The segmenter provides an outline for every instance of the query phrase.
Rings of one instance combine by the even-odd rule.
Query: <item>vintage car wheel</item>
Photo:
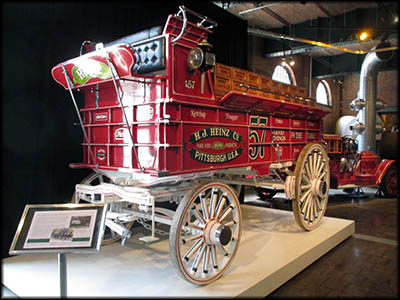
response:
[[[259,198],[264,201],[272,199],[276,194],[278,192],[276,189],[270,188],[259,187],[255,187],[255,190]]]
[[[398,171],[396,167],[397,166],[391,165],[387,171],[383,179],[380,184],[380,187],[385,197],[395,197],[399,195],[398,183],[397,179],[398,175]]]
[[[355,193],[356,189],[354,188],[347,188],[343,189],[344,192],[348,194],[352,194]]]
[[[95,186],[104,182],[106,183],[110,183],[113,181],[109,177],[102,173],[94,172],[81,181],[81,184],[86,184]],[[107,245],[115,242],[121,239],[121,236],[117,234],[117,233],[106,226],[103,238],[102,245]],[[72,197],[72,203],[99,203],[100,199],[94,199],[94,201],[88,201],[81,199],[76,200],[75,191]],[[134,222],[128,222],[122,223],[121,221],[120,225],[122,225],[129,230],[132,226]],[[119,203],[110,203],[109,206],[108,211],[112,211],[115,205],[122,205]],[[126,203],[127,206],[131,205],[130,203]]]
[[[234,191],[238,199],[240,204],[244,204],[245,194],[245,185],[231,185],[231,187]],[[240,189],[240,192],[237,191]]]
[[[170,254],[174,265],[182,277],[190,282],[200,285],[207,284],[218,279],[231,264],[238,250],[240,240],[242,221],[239,201],[235,193],[230,187],[225,184],[217,182],[206,183],[200,184],[194,187],[183,199],[176,210],[170,230]]]
[[[329,160],[326,151],[322,145],[313,143],[314,144],[307,144],[302,150],[298,158],[294,172],[295,178],[295,197],[292,204],[295,220],[300,227],[306,230],[313,230],[318,226],[325,213],[328,201],[330,184],[330,179]]]

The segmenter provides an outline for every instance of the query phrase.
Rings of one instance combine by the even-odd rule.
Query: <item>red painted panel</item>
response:
[[[310,129],[320,129],[320,122],[318,121],[312,121],[308,120],[306,126],[307,124],[307,128]]]
[[[304,143],[306,140],[306,135],[305,131],[295,130],[294,129],[291,133],[290,140],[292,142],[300,143]]]
[[[185,106],[183,107],[182,108],[182,116],[181,114],[182,121],[206,122],[213,123],[214,123],[218,122],[217,115],[217,111],[214,109],[207,108],[203,108],[198,106]]]
[[[292,160],[297,160],[298,157],[301,151],[305,144],[293,144],[292,147],[292,151],[291,156]]]
[[[319,142],[321,138],[320,135],[321,133],[318,131],[308,131],[307,134],[307,142],[310,143],[315,142]]]
[[[289,120],[288,118],[280,117],[271,117],[271,126],[277,128],[288,128],[289,126]]]
[[[272,141],[277,144],[284,143],[288,143],[290,140],[290,134],[289,130],[273,129],[271,135],[272,133]]]
[[[241,113],[233,112],[229,111],[225,111],[221,110],[219,113],[219,121],[220,123],[239,124],[244,124],[246,120],[245,119],[245,114]]]
[[[301,129],[305,128],[305,120],[297,119],[290,119],[290,125],[292,128]]]

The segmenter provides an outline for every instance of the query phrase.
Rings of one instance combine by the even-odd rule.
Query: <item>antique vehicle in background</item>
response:
[[[398,170],[395,160],[382,159],[375,153],[368,151],[358,151],[358,146],[356,140],[351,137],[342,137],[338,134],[323,134],[323,140],[327,145],[331,177],[331,188],[349,190],[369,186],[378,187],[380,192],[386,197],[397,197],[399,192],[397,179],[398,175]]]
[[[304,88],[279,83],[255,73],[217,63],[207,38],[216,22],[181,5],[177,14],[169,15],[164,27],[156,27],[104,44],[85,41],[82,48],[88,52],[52,68],[52,77],[69,92],[76,111],[83,134],[83,163],[71,163],[70,168],[85,168],[93,170],[93,174],[76,185],[74,202],[109,203],[103,245],[121,239],[123,244],[131,235],[131,228],[135,220],[151,231],[151,235],[140,238],[147,243],[158,240],[156,234],[168,234],[160,228],[168,227],[171,260],[181,276],[192,283],[203,285],[218,279],[231,264],[237,252],[241,237],[242,221],[241,209],[238,197],[243,186],[281,188],[292,201],[295,221],[303,230],[312,230],[319,225],[327,207],[331,175],[330,167],[335,169],[334,174],[340,174],[340,161],[329,161],[328,154],[333,154],[328,143],[328,153],[322,141],[322,120],[329,110],[316,104],[315,100],[306,97]],[[81,109],[77,105],[73,91],[84,93],[84,104]],[[360,166],[363,170],[375,162],[366,161],[368,155],[362,154]],[[198,23],[188,21],[189,14]],[[344,149],[345,153],[351,153],[352,149]],[[169,203],[175,205],[175,209],[170,209]]]

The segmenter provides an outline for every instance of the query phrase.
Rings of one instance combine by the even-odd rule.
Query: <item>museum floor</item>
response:
[[[331,190],[326,216],[347,219],[355,221],[355,233],[294,277],[266,297],[268,298],[311,297],[326,298],[349,297],[369,297],[373,298],[390,297],[398,298],[398,225],[397,221],[398,215],[398,199],[386,199],[375,197],[376,189],[365,188],[363,197],[350,196],[339,190]],[[246,204],[285,210],[291,210],[290,203],[285,199],[283,194],[277,194],[271,201],[265,202],[260,200],[252,189],[247,189],[245,198]],[[2,286],[2,297],[17,298],[14,294]]]
[[[376,189],[370,188],[363,188],[365,198],[350,197],[340,190],[331,190],[326,216],[346,219],[355,220],[355,234],[340,244],[290,280],[272,293],[267,298],[310,297],[328,298],[345,297],[368,297],[372,298],[391,297],[398,298],[398,199],[375,198]],[[246,201],[252,201],[256,205],[291,210],[289,203],[278,194],[269,202],[262,202],[254,196],[246,197]]]

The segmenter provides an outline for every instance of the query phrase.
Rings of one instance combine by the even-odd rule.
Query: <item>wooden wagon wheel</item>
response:
[[[170,254],[174,265],[177,269],[179,274],[185,279],[193,283],[200,285],[207,284],[218,279],[231,264],[237,252],[240,240],[242,221],[239,201],[233,190],[225,184],[217,182],[205,183],[196,186],[186,195],[180,203],[175,213],[170,231]]]
[[[329,196],[330,180],[329,161],[325,148],[320,144],[311,143],[313,144],[307,144],[302,150],[298,158],[294,172],[295,178],[295,197],[292,204],[295,220],[300,227],[306,230],[312,230],[316,228],[325,214]]]
[[[102,173],[93,172],[93,173],[89,175],[81,181],[81,184],[93,185],[94,186],[103,183],[110,183],[113,181],[109,177]],[[103,238],[102,245],[107,245],[115,242],[121,239],[121,236],[117,234],[117,233],[106,226]],[[76,193],[74,192],[72,199],[72,203],[86,203],[90,202],[82,199],[76,199]],[[129,230],[133,226],[134,221],[130,222],[124,222],[126,223],[121,222],[118,224],[122,225]],[[113,211],[115,203],[109,203],[108,211]],[[97,203],[100,201],[100,197],[99,199],[92,199],[93,203]],[[130,203],[125,204],[128,206],[133,205]],[[119,205],[119,203],[116,204]]]

